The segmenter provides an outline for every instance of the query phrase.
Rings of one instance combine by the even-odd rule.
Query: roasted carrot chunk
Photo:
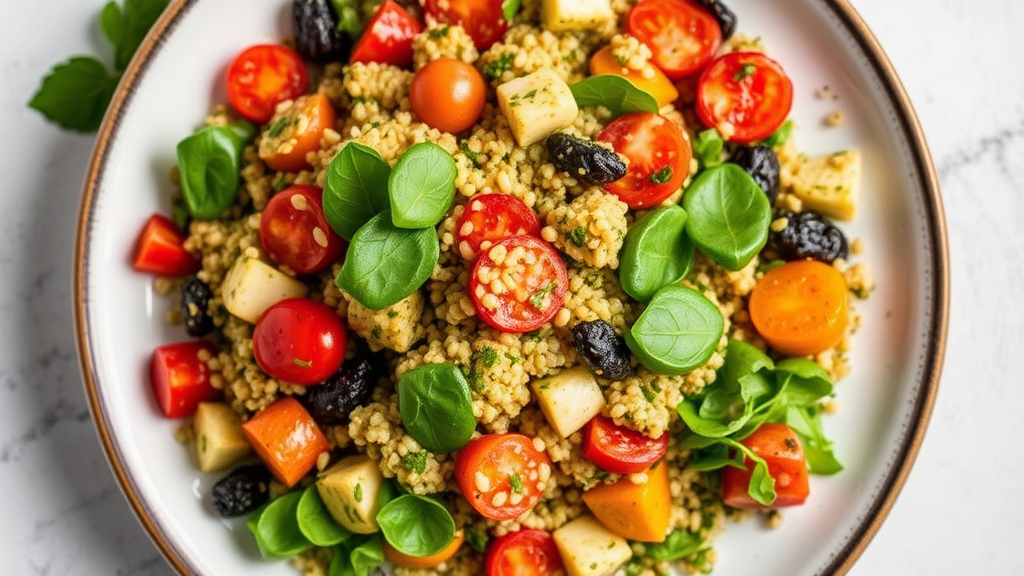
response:
[[[328,440],[305,408],[294,397],[284,396],[254,416],[243,425],[243,431],[256,452],[275,477],[289,488],[294,485],[313,468],[320,454],[329,450]]]

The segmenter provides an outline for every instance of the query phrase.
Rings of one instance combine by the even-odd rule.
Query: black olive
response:
[[[624,339],[618,335],[610,324],[602,320],[580,322],[572,328],[572,332],[574,347],[594,374],[613,380],[620,380],[631,374],[630,361],[630,351]]]
[[[184,281],[181,288],[182,293],[181,310],[186,331],[189,335],[199,337],[208,334],[213,328],[213,322],[209,312],[209,302],[212,297],[212,293],[208,285],[193,275]]]
[[[362,355],[344,361],[342,368],[320,385],[309,387],[304,397],[304,403],[315,421],[324,425],[342,424],[348,422],[350,413],[368,399],[376,386],[381,370],[374,360],[368,355]]]
[[[332,60],[345,60],[351,44],[350,38],[338,30],[338,19],[330,0],[294,0],[292,8],[296,49],[305,59],[321,63]]]
[[[626,175],[627,167],[614,151],[587,140],[556,131],[547,137],[546,144],[551,162],[560,170],[588,185],[604,185],[622,178]]]
[[[777,155],[771,147],[760,145],[753,146],[739,146],[732,153],[730,161],[741,166],[749,173],[767,195],[770,205],[774,205],[779,189],[780,163]]]
[[[239,516],[256,509],[268,500],[270,484],[272,477],[268,469],[262,465],[256,464],[243,466],[236,469],[216,483],[211,489],[211,502],[214,509],[220,516],[225,517]]]
[[[727,40],[732,36],[736,29],[737,23],[737,16],[724,3],[719,0],[697,0],[695,1],[711,13],[719,25],[723,40]]]
[[[784,217],[787,221],[785,228],[778,232],[772,232],[770,240],[771,247],[777,251],[783,260],[796,260],[810,258],[830,263],[837,259],[847,259],[849,251],[847,238],[839,228],[818,213],[810,211],[795,213],[787,211],[780,211],[775,218]]]

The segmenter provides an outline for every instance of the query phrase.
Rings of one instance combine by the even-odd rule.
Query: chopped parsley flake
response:
[[[673,173],[672,167],[666,166],[656,172],[651,174],[648,179],[650,183],[658,185],[667,183],[671,180]]]

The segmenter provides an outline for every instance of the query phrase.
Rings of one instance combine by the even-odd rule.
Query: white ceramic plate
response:
[[[878,278],[878,288],[867,302],[859,304],[864,326],[856,335],[851,356],[854,373],[838,385],[840,412],[825,421],[846,470],[833,477],[812,479],[812,497],[806,506],[786,512],[783,527],[770,531],[757,521],[731,526],[719,540],[716,576],[756,573],[764,576],[844,573],[874,534],[898,494],[922,439],[936,392],[946,336],[948,290],[946,236],[936,176],[913,110],[882,50],[850,6],[843,0],[730,0],[744,34],[759,36],[792,76],[796,89],[793,109],[798,147],[813,154],[856,147],[863,151],[863,202],[856,220],[844,229],[867,242],[865,260]],[[174,144],[193,131],[213,103],[224,100],[220,80],[231,57],[249,44],[276,40],[291,30],[288,0],[175,0],[141,49],[125,77],[102,128],[88,176],[80,215],[75,276],[77,333],[84,380],[100,438],[119,483],[146,530],[178,572],[189,575],[293,575],[290,565],[261,561],[243,525],[218,521],[201,500],[214,479],[198,473],[186,450],[173,439],[180,422],[161,419],[150,397],[145,368],[154,346],[183,338],[181,330],[167,327],[162,320],[166,303],[152,291],[150,277],[130,270],[127,256],[141,224],[152,212],[169,212],[168,172],[175,162]],[[847,117],[843,127],[825,128],[822,119],[838,106]],[[815,90],[827,84],[840,100],[816,99]]]

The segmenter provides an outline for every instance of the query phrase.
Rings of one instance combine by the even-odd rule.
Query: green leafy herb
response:
[[[734,76],[734,80],[738,82],[756,73],[757,69],[756,65],[749,63],[745,63],[741,68]]]
[[[646,555],[659,562],[670,562],[685,558],[699,551],[703,546],[707,534],[695,533],[683,528],[675,528],[662,543],[644,545]]]
[[[759,142],[759,144],[775,148],[782,146],[787,142],[791,135],[794,125],[792,120],[786,120],[777,130],[766,138]]]
[[[701,167],[706,168],[721,164],[723,160],[724,140],[719,132],[714,128],[710,128],[698,133],[694,139],[692,147],[694,155],[698,160]]]
[[[331,161],[328,167],[323,195],[324,213],[332,229],[339,235],[351,241],[357,230],[374,216],[389,208],[388,184],[391,168],[379,153],[371,147],[355,142],[348,142]]]
[[[433,499],[413,494],[403,494],[382,507],[375,518],[385,539],[397,550],[407,555],[421,557],[438,553],[450,544],[455,534],[455,524],[451,515],[445,507]]]
[[[543,310],[547,308],[550,303],[547,296],[557,288],[557,284],[553,281],[546,284],[541,288],[532,294],[529,298],[531,305],[538,310]]]
[[[403,456],[401,460],[402,466],[408,471],[421,475],[426,472],[428,456],[428,452],[424,451],[419,451],[417,452],[410,452]]]
[[[586,245],[588,237],[587,229],[583,226],[577,226],[568,232],[566,235],[567,240],[572,244],[578,247],[582,247]]]
[[[632,224],[626,235],[620,255],[619,277],[623,290],[636,300],[647,303],[661,287],[679,281],[687,274],[692,264],[694,253],[693,245],[685,233],[685,224],[689,215],[677,204],[654,209]]]
[[[355,536],[335,547],[331,562],[328,567],[328,576],[369,576],[374,569],[384,563],[383,540],[379,533]]]
[[[700,173],[687,189],[683,199],[683,207],[689,215],[686,230],[694,245],[722,267],[733,271],[741,269],[749,263],[766,244],[771,220],[771,207],[762,189],[745,170],[736,164],[726,163],[706,169]]]
[[[311,485],[304,490],[298,503],[296,513],[298,528],[308,541],[317,546],[331,546],[341,543],[350,537],[351,533],[337,522],[329,513],[315,485]]]
[[[509,479],[510,487],[513,492],[520,493],[522,492],[524,488],[522,478],[517,474],[510,474]]]
[[[183,198],[191,216],[198,219],[212,219],[220,217],[236,200],[240,182],[239,171],[244,147],[255,133],[255,128],[247,122],[238,122],[224,126],[208,126],[203,128],[179,142],[176,149]]]
[[[297,514],[300,501],[303,495],[303,491],[293,491],[274,499],[249,518],[246,524],[254,535],[262,556],[267,559],[281,559],[293,557],[309,548],[312,544],[301,531]]]
[[[514,54],[507,52],[502,54],[495,60],[485,65],[483,69],[483,74],[490,79],[499,79],[504,72],[512,67],[514,60]]]
[[[514,20],[515,16],[519,9],[521,4],[521,0],[503,0],[501,5],[504,17],[507,22],[512,23]]]
[[[671,180],[673,173],[671,166],[666,166],[651,174],[648,179],[650,183],[658,185],[667,183]]]
[[[463,529],[465,536],[465,540],[472,549],[477,552],[482,554],[486,551],[488,540],[486,533],[471,526],[465,526]]]
[[[457,167],[451,155],[441,147],[431,142],[423,142],[414,145],[404,152],[397,161],[389,177],[388,184],[392,221],[395,226],[406,229],[417,229],[436,226],[448,211],[454,198]]]
[[[457,450],[467,443],[476,427],[469,384],[459,367],[453,363],[423,365],[403,374],[399,380],[399,410],[403,424],[410,435],[428,450],[438,453],[445,453]]]
[[[346,34],[351,38],[358,38],[363,30],[365,23],[360,11],[360,2],[357,0],[330,0],[338,19],[337,29],[341,32]]]
[[[637,87],[624,77],[612,74],[603,74],[589,77],[571,85],[570,89],[578,106],[583,107],[600,105],[605,107],[615,116],[631,112],[643,111],[656,113],[659,109],[657,102],[653,96]]]
[[[724,319],[718,307],[696,290],[676,284],[670,284],[659,289],[652,298],[648,306],[625,335],[627,344],[645,367],[658,374],[673,375],[685,374],[702,365],[709,359],[717,346],[724,330]]]

